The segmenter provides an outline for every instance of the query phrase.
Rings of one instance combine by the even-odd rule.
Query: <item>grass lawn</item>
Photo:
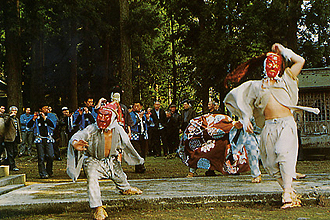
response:
[[[296,208],[288,210],[279,210],[278,208],[262,205],[255,205],[252,207],[240,207],[242,206],[220,207],[216,206],[212,207],[201,207],[181,209],[161,210],[125,210],[125,212],[120,211],[116,212],[108,212],[110,219],[133,220],[158,220],[156,219],[169,220],[179,219],[186,220],[204,220],[231,219],[249,220],[262,219],[266,220],[270,219],[281,220],[285,219],[310,220],[316,219],[319,220],[328,220],[330,215],[330,207],[310,206],[305,206],[300,208]],[[28,216],[21,219],[30,220],[52,220],[91,219],[92,212],[77,213],[72,212],[68,213]]]
[[[134,166],[129,166],[123,162],[123,168],[129,179],[147,179],[170,178],[177,178],[184,177],[188,174],[188,169],[181,161],[178,157],[172,159],[168,159],[164,157],[147,157],[145,164],[147,170],[145,173],[141,174],[134,173]],[[62,161],[54,161],[54,176],[49,179],[40,179],[38,174],[37,161],[36,157],[23,156],[15,159],[17,164],[21,171],[13,172],[12,173],[25,173],[27,180],[28,184],[32,184],[36,182],[64,182],[71,181],[66,173],[66,160],[64,157]],[[313,161],[298,161],[297,166],[297,172],[308,174],[319,173],[330,173],[330,165],[329,167],[330,160],[317,160]],[[200,169],[197,173],[201,176],[204,176],[205,170]],[[266,174],[263,168],[261,165],[261,170],[263,174]],[[242,175],[248,175],[251,173],[248,172]],[[219,175],[223,175],[219,172],[215,172]],[[82,174],[81,179],[85,178]]]

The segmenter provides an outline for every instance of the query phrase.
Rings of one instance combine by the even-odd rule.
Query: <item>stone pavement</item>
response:
[[[255,203],[271,203],[280,207],[281,202],[281,189],[275,180],[271,178],[267,175],[263,175],[263,181],[259,184],[251,183],[249,175],[243,175],[239,176],[226,176],[206,177],[159,179],[129,180],[130,184],[143,190],[143,195],[122,196],[110,180],[104,180],[100,181],[103,200],[108,210],[122,209],[167,208],[190,206],[230,205],[233,204],[252,205]],[[70,182],[62,183],[49,183],[35,184],[23,187],[0,196],[0,217],[13,216],[20,214],[31,214],[60,213],[66,211],[88,211],[89,207],[85,181],[79,181],[75,183]],[[304,204],[316,204],[320,198],[328,202],[330,198],[330,173],[325,174],[310,174],[304,179],[298,181],[294,181],[294,187],[302,196],[302,200]]]

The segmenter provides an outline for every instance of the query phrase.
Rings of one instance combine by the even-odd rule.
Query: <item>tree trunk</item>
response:
[[[5,59],[5,69],[7,77],[7,93],[8,101],[7,99],[8,106],[15,105],[21,110],[23,106],[22,94],[21,67],[21,57],[20,34],[19,9],[19,0],[7,0],[5,6],[4,10],[5,36],[5,46],[6,50]]]
[[[199,75],[203,76],[201,83],[202,85],[200,97],[201,97],[203,106],[202,108],[204,113],[208,108],[209,90],[210,84],[212,84],[212,83],[208,77],[208,74],[207,74],[205,65],[202,59],[197,57],[199,70],[202,73]],[[199,5],[197,13],[197,16],[199,20],[199,36],[198,41],[202,43],[197,44],[199,45],[203,45],[202,41],[204,41],[205,40],[200,37],[202,36],[204,31],[205,31],[206,21],[205,15],[203,14],[204,10],[205,4],[204,0],[196,0],[197,4]],[[202,51],[200,47],[198,51]]]
[[[204,84],[203,82],[203,85],[201,89],[201,96],[202,102],[203,108],[202,106],[203,113],[207,111],[208,110],[209,94],[209,88],[211,88],[207,85],[209,85],[209,82],[205,82]]]
[[[31,73],[31,96],[30,94],[31,100],[31,108],[34,110],[38,110],[39,105],[45,102],[44,77],[44,53],[43,36],[41,35],[40,34],[38,39],[33,40],[32,45],[32,52]],[[39,29],[37,33],[41,31]]]
[[[173,26],[174,20],[173,15],[171,11],[171,21],[170,19],[171,25],[171,34],[172,54],[172,71],[173,83],[172,81],[173,87],[173,98],[172,102],[173,104],[177,104],[177,73],[176,56],[176,48],[175,44],[174,29],[174,24]],[[170,102],[169,104],[171,104]]]
[[[303,3],[303,1],[301,0],[288,0],[287,5],[288,3],[288,12],[287,25],[288,23],[286,34],[287,32],[287,46],[293,50],[293,51],[297,51],[297,39],[298,25],[297,23],[298,21],[301,17],[301,6]]]
[[[102,74],[100,80],[101,78],[101,82],[99,82],[101,86],[100,91],[97,93],[103,97],[110,97],[110,89],[109,91],[110,85],[110,66],[109,62],[110,56],[110,38],[107,36],[106,36],[102,43],[103,47],[102,48],[102,52],[103,56],[102,57],[101,67]],[[96,98],[102,98],[100,97],[93,97]]]
[[[77,75],[77,68],[78,64],[77,51],[78,38],[77,37],[76,26],[75,22],[72,22],[70,26],[70,48],[69,52],[70,56],[69,58],[70,66],[70,78],[69,76],[70,83],[69,81],[70,89],[69,97],[70,103],[69,108],[73,110],[78,108],[78,102]]]
[[[132,104],[133,100],[133,92],[132,75],[132,71],[131,48],[131,43],[130,36],[127,30],[126,29],[126,25],[129,20],[129,4],[128,0],[119,0],[120,6],[120,33],[121,51],[120,68],[122,87],[124,91],[123,95],[123,99],[122,101],[125,105],[129,105]]]

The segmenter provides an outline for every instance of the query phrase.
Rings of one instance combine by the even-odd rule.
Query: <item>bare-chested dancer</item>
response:
[[[260,148],[260,153],[263,165],[269,174],[276,178],[283,190],[282,200],[283,204],[282,208],[299,207],[301,203],[292,186],[292,178],[296,176],[296,164],[298,148],[298,141],[296,124],[293,117],[293,110],[300,109],[308,111],[318,114],[320,110],[312,108],[297,106],[298,98],[298,81],[297,77],[303,67],[305,61],[304,58],[298,55],[291,50],[286,48],[280,44],[277,43],[272,46],[272,52],[268,52],[264,58],[264,68],[265,78],[259,81],[249,81],[230,91],[224,101],[227,108],[234,114],[242,118],[244,128],[248,133],[253,133],[253,127],[250,121],[253,115],[256,120],[258,126],[263,128],[261,135]],[[283,69],[283,58],[293,63],[291,67]],[[231,74],[232,79],[235,75]],[[244,69],[241,65],[240,69]]]
[[[131,144],[128,136],[122,127],[118,124],[116,119],[117,115],[117,103],[113,102],[100,107],[98,111],[97,119],[97,123],[92,124],[73,135],[69,143],[68,154],[67,174],[75,181],[78,177],[83,164],[87,177],[87,185],[90,207],[95,209],[94,218],[98,220],[100,219],[104,219],[108,216],[103,206],[102,205],[100,188],[98,180],[102,178],[112,179],[122,194],[129,195],[143,193],[140,189],[133,187],[128,183],[126,174],[123,171],[121,165],[121,157],[130,165],[144,164],[144,161],[135,150]],[[78,159],[76,163],[75,150],[78,151]]]

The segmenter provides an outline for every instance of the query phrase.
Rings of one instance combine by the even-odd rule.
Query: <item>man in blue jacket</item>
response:
[[[35,112],[33,118],[28,122],[27,127],[29,128],[33,128],[35,137],[35,143],[37,148],[38,158],[38,167],[40,178],[46,179],[53,175],[53,168],[54,152],[53,145],[54,141],[53,136],[53,131],[55,127],[56,123],[52,117],[48,117],[48,105],[43,105],[39,107],[39,112]],[[46,161],[46,166],[44,165]]]
[[[97,114],[94,107],[94,99],[92,98],[88,98],[86,99],[88,100],[84,101],[85,107],[81,107],[76,110],[73,115],[74,119],[74,123],[77,127],[78,125],[79,130],[82,130],[87,127],[87,126],[96,122]]]
[[[145,114],[145,113],[146,112],[142,111],[143,106],[141,102],[140,101],[136,101],[133,106],[133,110],[130,114],[133,122],[133,126],[131,128],[131,142],[134,147],[142,158],[146,158],[148,151],[148,134],[147,129],[148,131],[148,125],[151,123],[152,119],[149,114]],[[144,164],[139,165],[135,165],[135,172],[138,173],[143,173],[147,170],[146,169]]]
[[[33,117],[32,113],[31,115],[31,110],[28,106],[25,110],[25,113],[20,116],[20,120],[22,137],[22,142],[20,146],[20,151],[18,157],[23,156],[24,152],[25,153],[29,156],[33,155],[32,154],[33,133],[33,130],[28,128],[27,129],[27,124]]]

